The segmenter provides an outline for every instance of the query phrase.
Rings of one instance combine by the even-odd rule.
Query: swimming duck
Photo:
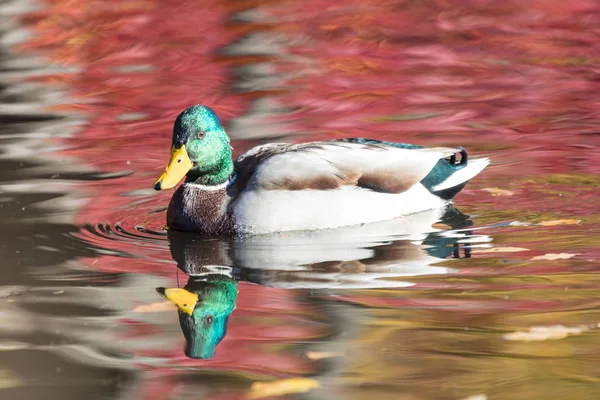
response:
[[[415,145],[361,138],[343,139],[297,144],[274,143],[254,147],[233,162],[230,141],[215,112],[205,105],[195,105],[180,113],[174,124],[170,161],[153,186],[157,191],[172,188],[185,176],[185,183],[176,190],[170,202],[167,213],[167,224],[170,229],[218,235],[259,234],[297,230],[312,230],[334,228],[387,220],[426,210],[443,207],[475,176],[489,164],[487,157],[469,161],[465,149],[444,147],[426,148]]]

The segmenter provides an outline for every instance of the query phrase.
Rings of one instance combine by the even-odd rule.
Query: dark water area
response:
[[[600,399],[600,174],[600,4],[595,1],[436,1],[208,1],[161,0],[117,1],[50,0],[0,2],[0,225],[2,265],[0,269],[0,396],[4,399],[253,399],[275,397],[289,399],[583,399]],[[359,136],[431,146],[464,146],[472,157],[490,157],[493,162],[458,195],[453,208],[411,215],[395,221],[332,231],[277,234],[226,240],[165,231],[164,224],[170,191],[154,192],[152,185],[168,158],[173,120],[180,111],[196,102],[212,106],[223,120],[236,156],[255,145],[275,141],[297,142]],[[215,320],[211,330],[191,327],[157,291],[184,288],[198,294]]]

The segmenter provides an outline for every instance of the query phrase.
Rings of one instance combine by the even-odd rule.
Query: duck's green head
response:
[[[220,123],[219,119],[213,110],[206,106],[200,105],[194,105],[181,113],[177,118],[174,124],[171,152],[171,156],[165,170],[157,180],[154,186],[156,190],[167,189],[173,187],[185,176],[190,181],[206,185],[215,185],[225,182],[233,171],[232,155],[228,137]]]
[[[191,278],[185,288],[157,288],[158,292],[172,302],[178,307],[180,325],[186,341],[185,352],[187,357],[199,359],[208,359],[214,356],[216,347],[225,336],[229,317],[234,308],[237,295],[237,282],[232,279],[219,276],[211,279],[200,281],[195,281]]]

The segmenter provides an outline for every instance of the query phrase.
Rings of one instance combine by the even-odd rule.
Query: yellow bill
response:
[[[188,155],[184,145],[177,149],[173,147],[171,150],[171,156],[169,162],[164,171],[157,180],[154,185],[155,190],[160,190],[174,187],[187,173],[193,166],[193,164]]]
[[[198,295],[181,288],[164,288],[160,287],[156,289],[158,293],[175,304],[181,311],[186,313],[191,316],[196,304],[199,300]]]

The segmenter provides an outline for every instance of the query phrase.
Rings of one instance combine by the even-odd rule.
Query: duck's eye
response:
[[[213,323],[214,319],[215,318],[211,315],[207,315],[204,319],[204,324],[207,326],[211,325]]]
[[[206,135],[206,132],[202,131],[199,131],[197,134],[197,138],[199,139],[203,139]]]

